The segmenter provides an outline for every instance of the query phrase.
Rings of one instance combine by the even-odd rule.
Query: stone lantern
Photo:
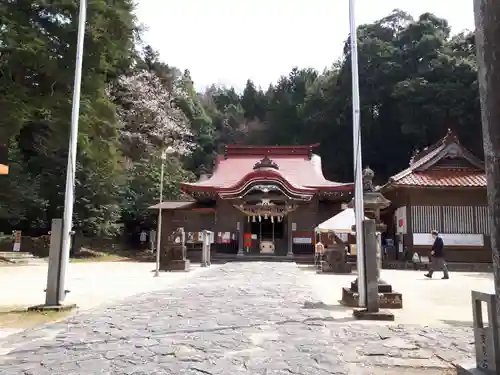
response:
[[[383,281],[380,277],[380,272],[382,268],[382,252],[381,233],[385,231],[387,226],[380,221],[380,213],[381,210],[390,206],[391,202],[383,196],[381,192],[374,188],[373,184],[374,172],[368,167],[363,170],[363,195],[365,216],[371,219],[375,220],[377,235],[377,277],[379,297],[379,306],[382,308],[402,308],[402,295],[393,291],[391,285]],[[351,283],[351,288],[343,288],[342,301],[345,305],[356,307],[359,305],[358,298],[358,278]],[[355,199],[353,198],[347,207],[351,208],[355,208]],[[354,226],[352,230],[357,230]]]
[[[370,219],[374,219],[376,223],[377,239],[377,263],[378,267],[377,272],[378,278],[380,278],[380,270],[382,267],[382,252],[381,233],[385,232],[387,227],[380,219],[380,211],[390,206],[391,202],[387,199],[378,191],[374,188],[373,183],[374,174],[373,170],[368,167],[363,170],[363,189],[364,211],[365,216]],[[355,208],[355,200],[354,197],[348,205],[349,208]]]

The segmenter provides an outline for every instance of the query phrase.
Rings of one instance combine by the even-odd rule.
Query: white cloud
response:
[[[164,61],[181,69],[189,69],[198,88],[214,83],[230,85],[241,88],[249,77],[264,88],[283,74],[287,74],[294,66],[315,68],[319,70],[330,65],[341,55],[344,41],[349,33],[348,14],[348,0],[160,0],[138,0],[137,16],[147,26],[146,41],[159,51]],[[398,8],[408,12],[415,17],[425,12],[430,12],[449,21],[454,32],[473,28],[473,6],[471,0],[438,1],[434,0],[357,0],[357,24],[370,22],[388,15],[393,9]]]

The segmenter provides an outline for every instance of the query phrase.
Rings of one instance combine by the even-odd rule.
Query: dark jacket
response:
[[[444,244],[442,238],[438,236],[435,240],[432,246],[432,251],[434,251],[434,255],[433,256],[437,258],[444,258]]]

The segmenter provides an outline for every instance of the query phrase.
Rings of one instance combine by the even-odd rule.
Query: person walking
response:
[[[434,229],[431,233],[433,240],[433,244],[431,250],[431,267],[426,275],[424,276],[428,278],[432,278],[434,270],[438,269],[443,271],[443,275],[442,279],[449,279],[449,274],[447,266],[444,258],[444,243],[438,232]]]

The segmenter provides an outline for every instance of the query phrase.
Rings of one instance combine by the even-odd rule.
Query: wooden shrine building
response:
[[[392,203],[383,218],[388,226],[388,235],[396,238],[398,258],[407,250],[411,252],[416,251],[423,255],[430,252],[431,241],[430,232],[435,229],[440,232],[445,244],[447,260],[451,262],[492,262],[489,236],[490,232],[487,211],[486,178],[483,162],[463,147],[453,132],[448,131],[447,135],[438,142],[415,155],[411,160],[408,168],[393,176],[380,190]]]
[[[187,242],[196,241],[199,232],[205,229],[215,232],[215,252],[238,255],[247,253],[285,256],[314,253],[314,228],[320,223],[341,211],[341,204],[351,200],[354,187],[352,183],[342,183],[329,181],[323,176],[321,158],[312,152],[316,145],[300,146],[252,146],[230,145],[226,146],[223,153],[217,156],[212,175],[201,175],[199,182],[182,184],[181,189],[191,198],[183,202],[163,202],[163,230],[164,235],[179,227],[185,228]]]

